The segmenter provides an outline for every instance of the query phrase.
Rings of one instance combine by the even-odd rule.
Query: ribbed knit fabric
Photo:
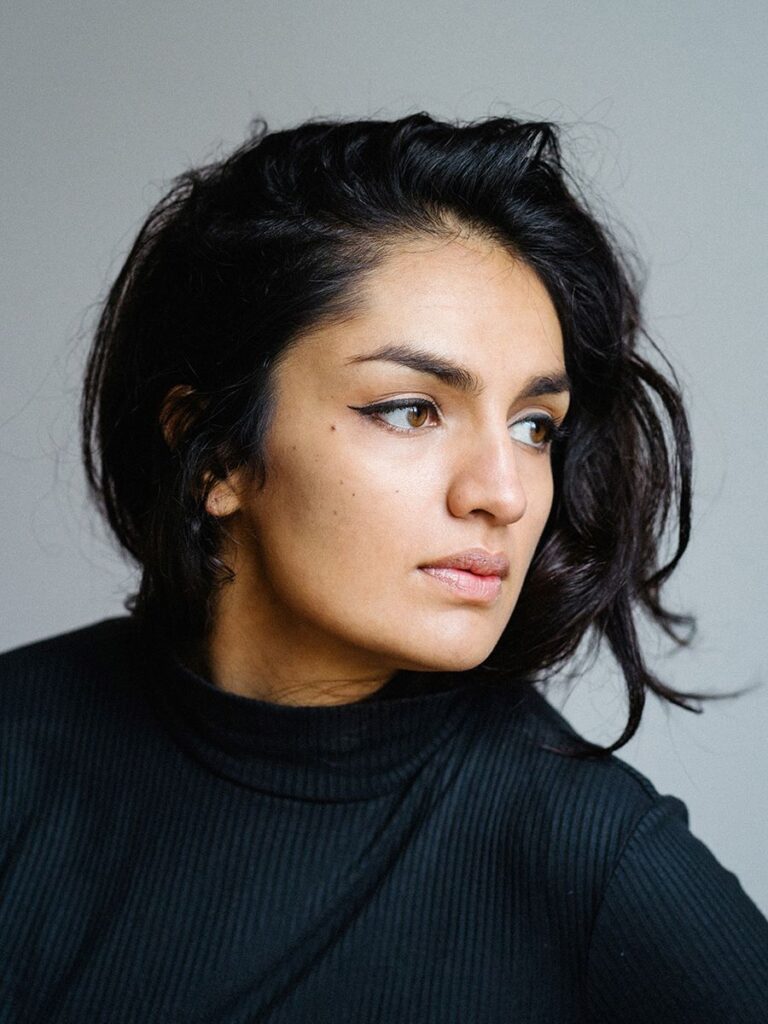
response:
[[[539,693],[484,674],[399,674],[371,699],[341,706],[289,707],[230,694],[141,644],[131,620],[123,617],[21,648],[0,657],[0,1024],[479,1024],[575,1024],[581,1022],[697,1024],[768,1021],[768,924],[736,880],[689,830],[685,804],[657,792],[648,780],[618,758],[580,763],[542,748],[563,743],[574,732]]]

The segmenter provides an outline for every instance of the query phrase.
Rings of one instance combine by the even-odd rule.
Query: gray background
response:
[[[509,113],[564,122],[568,150],[593,181],[609,212],[627,226],[648,267],[647,310],[652,331],[677,365],[689,401],[697,445],[695,522],[692,544],[669,594],[675,605],[697,611],[701,628],[695,648],[670,657],[652,643],[653,664],[676,688],[713,691],[768,678],[764,631],[767,590],[765,389],[766,381],[765,273],[767,154],[765,59],[768,7],[760,0],[724,6],[713,2],[467,2],[227,2],[5,2],[2,27],[2,343],[0,446],[4,610],[0,624],[2,649],[117,613],[133,577],[84,503],[74,418],[80,373],[95,307],[147,210],[171,175],[240,141],[254,115],[278,128],[312,116],[395,116],[421,109],[453,118]],[[768,792],[767,777],[768,685],[738,700],[708,704],[701,716],[651,702],[640,733],[619,755],[688,804],[692,829],[737,876],[764,913],[768,913]],[[591,738],[605,743],[619,734],[624,714],[623,690],[607,658],[577,684],[552,691],[553,702]]]

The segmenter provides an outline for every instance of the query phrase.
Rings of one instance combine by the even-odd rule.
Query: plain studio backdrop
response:
[[[650,699],[640,732],[618,755],[643,771],[660,791],[677,794],[688,804],[692,830],[739,879],[764,913],[768,913],[768,663],[764,643],[768,585],[765,405],[768,352],[765,311],[768,168],[766,61],[768,7],[760,0],[735,4],[551,0],[524,4],[509,0],[270,2],[141,2],[7,0],[2,17],[2,354],[0,434],[3,609],[0,644],[3,649],[122,612],[122,599],[136,580],[85,501],[78,454],[76,410],[81,372],[95,310],[146,213],[172,176],[239,143],[256,115],[278,129],[317,116],[397,116],[421,110],[453,119],[503,113],[564,123],[566,152],[592,182],[609,218],[624,225],[647,268],[646,306],[650,331],[676,365],[691,411],[696,456],[693,542],[668,592],[672,606],[699,615],[696,645],[672,656],[657,642],[650,647],[653,667],[678,689],[714,691],[761,681],[764,685],[738,700],[708,703],[700,716]],[[550,699],[589,737],[605,744],[620,734],[625,711],[622,680],[606,656],[579,681],[549,688]]]

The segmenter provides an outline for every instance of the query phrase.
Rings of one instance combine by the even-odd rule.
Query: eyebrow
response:
[[[353,364],[375,361],[391,362],[437,378],[450,387],[468,395],[477,396],[484,390],[484,386],[476,375],[467,368],[430,352],[404,345],[386,345],[371,353],[350,357],[345,363]],[[551,374],[533,376],[526,381],[518,397],[523,399],[567,392],[571,390],[570,380],[565,372],[559,371]]]

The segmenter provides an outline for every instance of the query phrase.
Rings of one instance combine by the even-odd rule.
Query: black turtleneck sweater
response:
[[[129,618],[110,620],[7,653],[0,658],[0,1024],[377,1024],[514,1024],[762,1022],[768,1021],[768,924],[731,874],[689,830],[686,808],[619,759],[575,761],[545,748],[565,744],[574,731],[537,691],[477,672],[450,675],[399,674],[373,698],[341,706],[303,707],[279,705],[230,694],[142,645]]]

